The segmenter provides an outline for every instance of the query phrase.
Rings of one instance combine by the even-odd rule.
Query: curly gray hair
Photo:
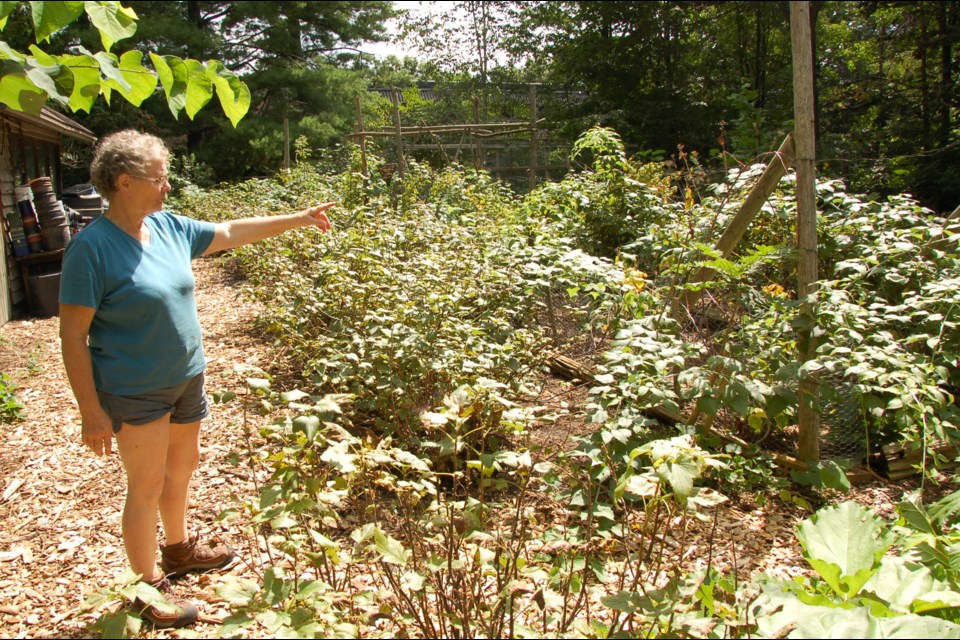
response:
[[[108,197],[117,191],[117,178],[123,173],[142,177],[147,165],[156,160],[167,162],[170,152],[163,140],[156,136],[132,130],[124,130],[107,135],[101,139],[96,147],[90,168],[91,181],[99,193]]]

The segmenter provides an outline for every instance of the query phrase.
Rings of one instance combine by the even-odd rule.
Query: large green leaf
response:
[[[911,612],[914,601],[933,590],[934,581],[928,568],[923,567],[909,566],[902,557],[884,557],[880,567],[864,586],[862,590],[872,592],[888,604],[891,609],[904,613]]]
[[[117,68],[127,88],[115,84],[112,80],[108,81],[111,87],[119,91],[127,101],[135,106],[139,106],[142,102],[154,94],[158,81],[156,75],[142,65],[143,53],[134,50],[123,53],[120,58]]]
[[[2,0],[4,1],[0,1],[0,32],[4,29],[6,25],[7,19],[12,12],[21,3],[17,1]]]
[[[128,92],[132,89],[119,68],[119,59],[113,54],[102,52],[97,52],[92,54],[80,48],[82,53],[92,55],[99,65],[100,72],[106,79],[101,86],[112,88],[117,87],[120,92]]]
[[[89,112],[93,104],[101,93],[101,78],[97,62],[89,56],[81,55],[79,56],[61,56],[60,60],[63,65],[70,68],[74,77],[74,86],[68,102],[72,111],[84,111]]]
[[[228,70],[219,61],[208,61],[207,67],[212,76],[218,99],[225,114],[234,127],[245,115],[249,109],[251,97],[248,87],[234,74]]]
[[[28,58],[23,68],[27,78],[37,87],[47,94],[47,97],[63,104],[68,104],[68,96],[73,92],[73,75],[70,69],[58,63],[52,64],[44,64],[35,58]]]
[[[395,539],[384,534],[378,529],[374,534],[374,544],[376,549],[381,554],[381,558],[384,562],[401,566],[405,565],[409,559],[411,551],[405,548],[402,543]]]
[[[21,53],[11,48],[8,43],[0,40],[0,59],[9,60],[14,61],[21,65],[25,62],[25,56]]]
[[[855,596],[874,572],[881,556],[891,544],[890,540],[882,535],[882,523],[870,510],[855,502],[849,501],[821,510],[800,524],[798,538],[804,549],[804,554],[810,564],[835,592],[845,598]]]
[[[183,61],[188,71],[188,77],[186,94],[185,109],[189,118],[193,119],[197,112],[213,98],[213,84],[211,79],[208,75],[206,67],[201,63],[191,58]]]
[[[819,639],[824,638],[960,638],[960,626],[938,618],[913,614],[889,617],[875,617],[867,607],[844,608],[806,605],[791,594],[782,594],[773,598],[766,608],[773,613],[757,617],[759,637],[779,637]]]
[[[686,499],[692,494],[694,480],[701,476],[698,464],[690,459],[681,458],[676,460],[667,460],[656,467],[657,475],[671,487],[673,493],[681,503],[685,503]]]
[[[86,2],[84,7],[91,22],[99,31],[105,51],[109,51],[115,42],[135,34],[137,27],[137,15],[133,9],[121,6],[119,2]]]
[[[35,36],[38,43],[48,40],[51,35],[73,22],[83,13],[85,3],[81,1],[63,2],[30,2]]]
[[[315,438],[320,428],[320,419],[315,416],[297,416],[292,423],[292,431],[303,433],[306,437],[308,442],[312,442]]]
[[[161,84],[164,90],[171,113],[177,118],[185,106],[187,99],[187,88],[189,80],[189,71],[184,62],[175,56],[160,56],[151,52],[150,56],[156,70]]]
[[[28,79],[22,66],[10,60],[3,60],[0,66],[0,102],[16,110],[35,115],[39,114],[47,99],[47,94],[38,88]]]

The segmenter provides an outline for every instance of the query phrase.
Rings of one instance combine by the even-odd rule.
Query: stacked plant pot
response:
[[[21,223],[21,227],[27,246],[28,253],[37,253],[43,251],[44,247],[39,225],[33,204],[33,193],[29,186],[15,187],[15,194],[17,201],[17,207]],[[15,240],[11,237],[15,255],[20,255],[22,248],[18,250]],[[13,231],[11,227],[11,236],[13,236]]]
[[[41,177],[30,181],[29,184],[33,193],[33,203],[39,224],[43,247],[48,251],[65,248],[70,239],[69,222],[62,204],[56,197],[50,177]]]

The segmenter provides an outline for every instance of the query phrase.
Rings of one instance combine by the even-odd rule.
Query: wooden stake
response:
[[[813,333],[817,318],[810,299],[817,290],[817,220],[815,174],[815,129],[813,59],[809,2],[795,1],[790,3],[795,122],[797,226],[798,264],[798,297],[802,301],[801,314],[808,318],[808,322],[798,332],[799,361],[806,362],[816,358],[816,340]],[[819,415],[817,407],[818,383],[815,374],[799,380],[798,398],[799,456],[802,460],[819,461]]]
[[[793,136],[788,134],[741,206],[739,210],[715,245],[716,250],[725,257],[731,254],[768,198],[775,189],[793,162],[794,150]],[[714,270],[704,266],[691,282],[706,282],[712,278]],[[693,306],[703,294],[703,290],[686,292],[684,303],[689,307]]]
[[[367,155],[366,144],[366,136],[361,134],[364,130],[364,124],[362,110],[361,96],[357,95],[355,102],[357,118],[357,128],[356,133],[359,134],[359,142],[361,154],[361,171],[365,181],[368,175]]]
[[[391,96],[393,104],[393,114],[395,129],[395,137],[396,143],[398,171],[401,177],[404,176],[406,167],[404,158],[403,137],[401,129],[400,110],[400,90],[394,86],[391,92]]]
[[[530,83],[530,106],[531,110],[530,123],[531,136],[530,151],[529,187],[531,192],[536,188],[537,183],[538,145],[537,123],[538,119],[537,94],[537,83]]]

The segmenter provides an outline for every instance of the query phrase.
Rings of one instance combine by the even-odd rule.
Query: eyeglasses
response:
[[[164,175],[158,178],[152,178],[144,176],[133,176],[135,178],[150,182],[159,187],[163,186],[165,183],[169,184],[167,175]]]

